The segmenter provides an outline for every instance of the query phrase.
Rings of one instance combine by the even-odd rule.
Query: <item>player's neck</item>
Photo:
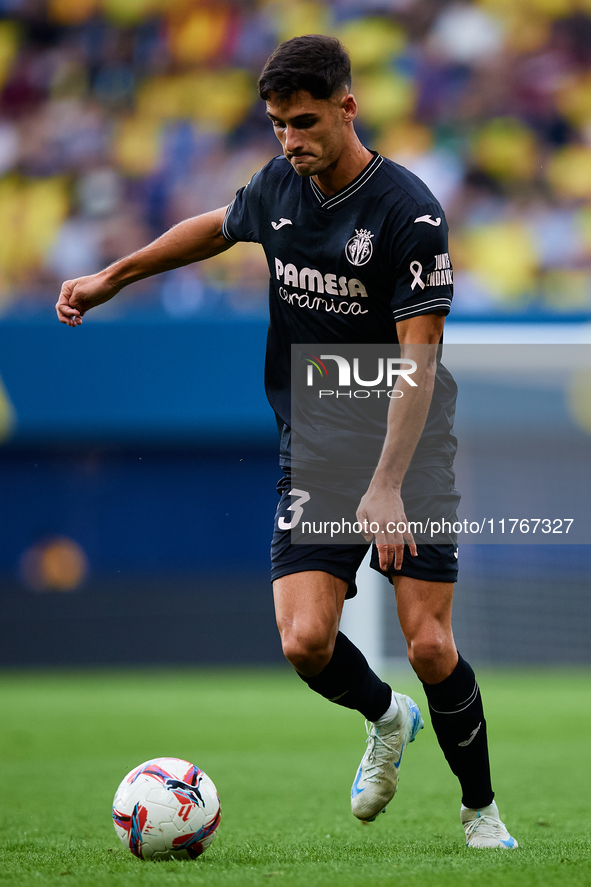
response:
[[[356,135],[354,141],[342,152],[337,161],[320,174],[312,176],[313,180],[328,198],[346,186],[358,176],[373,158],[373,153],[363,146]]]

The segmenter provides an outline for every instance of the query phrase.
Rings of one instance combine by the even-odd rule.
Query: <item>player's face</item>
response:
[[[315,99],[307,91],[298,91],[286,99],[280,99],[272,92],[267,102],[267,114],[271,121],[276,135],[282,146],[284,153],[298,175],[305,176],[319,175],[337,164],[346,148],[357,107],[353,96],[344,92],[325,100]]]

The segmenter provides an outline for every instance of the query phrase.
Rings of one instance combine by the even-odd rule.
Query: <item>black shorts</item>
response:
[[[285,474],[278,483],[277,488],[280,498],[275,517],[271,550],[271,580],[294,573],[315,570],[326,572],[348,583],[347,599],[354,597],[357,592],[355,577],[369,547],[369,543],[353,544],[293,544],[291,529],[280,529],[279,520],[293,524],[294,512],[289,507],[298,498],[289,494],[292,489],[291,475]],[[376,546],[372,546],[371,567],[391,579],[397,575],[433,582],[456,582],[458,573],[457,544],[453,543],[433,545],[422,543],[417,545],[418,556],[413,557],[406,545],[402,567],[398,570],[391,568],[386,572],[380,570]],[[435,495],[438,501],[440,513],[453,523],[456,519],[456,507],[461,497],[454,487],[454,471],[450,466],[430,466],[428,470],[430,478],[436,488]],[[409,472],[403,486],[403,497],[407,514],[412,511],[413,505],[412,493],[418,477]],[[305,514],[305,502],[302,506],[302,514]],[[424,481],[419,480],[418,487]]]

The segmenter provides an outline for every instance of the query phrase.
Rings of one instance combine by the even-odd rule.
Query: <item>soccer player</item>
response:
[[[315,691],[336,704],[360,711],[368,721],[367,749],[350,790],[352,811],[360,820],[371,821],[384,810],[396,791],[402,754],[424,724],[418,707],[409,697],[395,692],[371,670],[364,656],[338,628],[344,601],[356,593],[355,575],[370,542],[347,545],[294,545],[289,535],[306,506],[290,481],[290,345],[306,343],[399,343],[405,357],[416,346],[431,346],[431,357],[418,368],[417,385],[389,405],[387,433],[373,477],[359,504],[358,517],[378,524],[371,565],[388,575],[394,586],[400,623],[407,642],[409,661],[424,687],[435,734],[462,790],[461,819],[469,848],[518,846],[500,819],[491,785],[484,711],[474,672],[455,647],[451,624],[453,585],[457,576],[457,546],[418,544],[409,532],[393,535],[385,532],[386,520],[405,521],[420,493],[415,479],[428,473],[430,492],[446,504],[452,520],[457,502],[452,465],[456,445],[452,432],[455,385],[436,357],[452,295],[445,215],[436,199],[416,176],[361,144],[353,126],[358,108],[351,90],[350,59],[338,39],[312,34],[282,43],[268,60],[259,78],[259,92],[283,151],[254,176],[229,206],[181,222],[149,245],[94,275],[64,282],[56,308],[60,321],[76,328],[86,311],[114,297],[123,287],[142,278],[219,254],[238,241],[259,242],[265,250],[270,272],[270,317],[265,378],[267,396],[278,420],[283,478],[278,487],[280,498],[272,544],[272,574],[276,615],[285,656],[301,678]]]

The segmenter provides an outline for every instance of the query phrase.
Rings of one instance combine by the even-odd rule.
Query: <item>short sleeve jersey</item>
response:
[[[422,181],[410,171],[375,153],[367,166],[352,182],[328,198],[310,177],[299,177],[283,155],[274,158],[239,191],[227,211],[222,230],[227,241],[259,242],[264,247],[270,274],[270,314],[265,371],[265,391],[282,430],[290,429],[290,348],[291,344],[398,343],[396,322],[428,313],[448,314],[451,306],[453,273],[448,254],[448,227],[440,204]],[[455,450],[455,438],[451,435],[456,388],[450,375],[440,364],[431,408],[419,446],[429,448],[429,438],[436,437],[445,451]],[[282,444],[281,463],[289,464],[288,447]]]

